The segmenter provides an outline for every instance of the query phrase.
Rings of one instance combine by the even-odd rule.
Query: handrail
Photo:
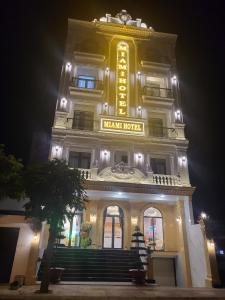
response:
[[[143,92],[148,96],[158,97],[165,98],[172,98],[173,96],[172,90],[167,88],[163,88],[155,87],[147,85],[146,84],[143,88]]]

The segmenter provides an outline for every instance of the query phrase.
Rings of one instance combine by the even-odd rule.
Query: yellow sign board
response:
[[[131,121],[122,120],[110,119],[102,118],[101,121],[101,130],[108,131],[108,132],[121,133],[135,135],[144,135],[144,124],[143,122]]]
[[[128,110],[129,88],[129,47],[127,43],[123,42],[119,42],[117,46],[117,55],[116,76],[116,97],[117,115],[120,116],[124,116],[124,117],[128,116]]]

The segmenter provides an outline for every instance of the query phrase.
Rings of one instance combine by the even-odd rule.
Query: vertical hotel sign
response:
[[[117,45],[117,54],[116,75],[116,101],[117,115],[122,117],[123,115],[124,117],[128,116],[129,88],[129,47],[127,43],[123,42],[119,42]]]

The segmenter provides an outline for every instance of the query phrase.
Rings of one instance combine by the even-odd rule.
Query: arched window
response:
[[[146,244],[150,242],[152,244],[151,249],[154,250],[163,250],[163,229],[162,216],[161,212],[157,209],[153,207],[150,207],[144,211],[144,237]]]

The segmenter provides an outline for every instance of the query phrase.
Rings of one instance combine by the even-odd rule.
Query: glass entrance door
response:
[[[104,220],[103,241],[103,248],[120,249],[123,247],[123,214],[121,209],[117,206],[110,206],[108,207],[107,207],[104,213]]]

